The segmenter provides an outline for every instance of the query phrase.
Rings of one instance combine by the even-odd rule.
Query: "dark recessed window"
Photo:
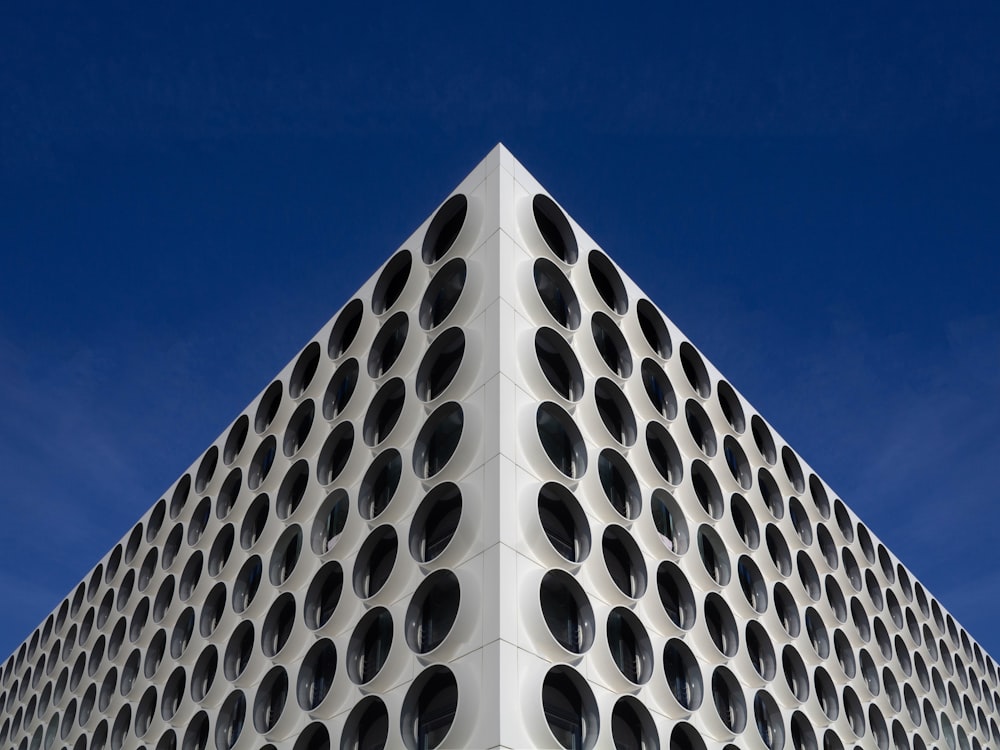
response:
[[[685,404],[685,417],[691,435],[695,443],[706,456],[714,456],[717,450],[716,436],[710,420],[702,407],[696,401],[690,400]]]
[[[293,524],[284,531],[274,546],[269,567],[269,578],[272,585],[278,587],[285,583],[291,575],[298,561],[302,548],[302,534],[299,525]]]
[[[690,584],[681,569],[672,562],[665,561],[660,563],[657,573],[657,588],[661,603],[670,620],[678,627],[684,630],[688,630],[693,626],[696,619],[696,612],[693,592]]]
[[[310,398],[299,405],[290,420],[284,436],[283,445],[283,452],[286,457],[293,457],[301,448],[307,439],[314,419],[315,407],[313,402]]]
[[[776,614],[780,623],[788,635],[793,638],[798,636],[801,627],[799,614],[796,602],[786,586],[779,582],[774,585],[773,596]]]
[[[773,465],[776,461],[776,450],[772,435],[769,429],[762,419],[757,415],[753,415],[751,419],[751,429],[755,444],[760,454],[768,464]]]
[[[763,578],[757,566],[749,556],[744,555],[739,558],[737,565],[737,576],[742,591],[747,601],[755,611],[762,614],[767,610],[768,604],[767,588]]]
[[[718,481],[707,465],[699,459],[695,459],[692,463],[691,470],[691,481],[696,496],[701,506],[710,517],[717,520],[722,518],[725,510],[723,497]]]
[[[324,638],[313,645],[304,658],[298,674],[297,697],[300,707],[307,711],[311,711],[317,708],[328,694],[336,673],[337,665],[337,654],[333,642]]]
[[[612,741],[616,749],[629,750],[658,750],[659,746],[656,727],[649,712],[641,702],[629,695],[618,699],[613,709],[611,723]]]
[[[730,500],[730,507],[734,525],[746,546],[751,550],[755,550],[759,547],[760,539],[759,525],[753,512],[745,498],[735,493]]]
[[[421,503],[412,521],[409,541],[411,553],[415,560],[422,563],[430,562],[440,555],[449,544],[456,531],[461,518],[462,504],[461,490],[452,483],[444,483],[432,489]]]
[[[746,624],[745,635],[746,648],[752,664],[762,679],[769,681],[774,678],[776,671],[776,659],[773,647],[764,627],[758,621],[751,621]]]
[[[569,416],[563,409],[552,403],[547,402],[539,405],[536,417],[537,430],[542,446],[550,460],[561,473],[572,479],[578,478],[586,472],[586,452],[580,432]]]
[[[304,608],[305,623],[310,629],[315,630],[325,625],[332,616],[338,605],[343,587],[343,571],[339,562],[329,561],[315,575],[306,593]]]
[[[667,420],[673,420],[677,414],[677,405],[676,396],[669,380],[660,366],[650,359],[645,359],[642,364],[641,369],[642,380],[647,394],[654,408]]]
[[[295,513],[302,501],[308,487],[309,477],[309,469],[308,462],[304,459],[296,462],[283,478],[276,497],[275,508],[276,515],[282,520],[286,520]]]
[[[443,666],[434,666],[422,673],[408,691],[403,703],[401,728],[407,747],[414,747],[420,750],[431,750],[439,746],[445,739],[453,724],[458,704],[458,686],[452,671]]]
[[[598,717],[596,703],[589,687],[572,668],[560,665],[550,669],[543,681],[542,690],[542,700],[543,712],[550,730],[560,746],[569,750],[590,750],[596,741],[598,732]]]
[[[658,489],[653,492],[650,504],[651,511],[656,529],[667,548],[679,556],[687,551],[689,543],[689,534],[686,519],[679,506],[670,493],[662,489]]]
[[[460,328],[450,328],[437,337],[426,353],[418,369],[416,386],[418,398],[424,401],[432,401],[441,395],[452,382],[462,363],[466,345],[465,336]],[[399,406],[402,407],[402,393],[399,397]]]
[[[424,263],[428,265],[433,264],[445,256],[452,247],[464,224],[468,210],[468,201],[464,195],[456,194],[447,200],[438,210],[431,222],[423,241],[421,255]]]
[[[646,587],[646,572],[645,563],[637,545],[625,529],[616,525],[611,525],[606,528],[602,541],[602,547],[606,565],[609,573],[616,586],[628,597],[633,599],[641,597]]]
[[[591,328],[595,344],[602,359],[614,375],[621,378],[628,378],[632,371],[632,358],[626,340],[613,320],[603,313],[598,312],[593,315]]]
[[[238,499],[242,484],[243,477],[242,472],[239,468],[234,468],[227,477],[221,488],[216,501],[216,517],[220,519],[226,518],[232,510]]]
[[[824,487],[819,479],[815,474],[811,474],[809,478],[809,489],[815,506],[823,519],[829,519],[831,514],[830,504],[828,495]]]
[[[671,639],[666,644],[663,655],[663,666],[668,686],[680,706],[689,710],[697,710],[701,704],[703,696],[703,686],[700,669],[697,661],[688,647],[680,639]]]
[[[349,460],[353,446],[354,438],[354,429],[351,422],[343,422],[335,428],[326,441],[320,453],[317,465],[317,480],[324,485],[332,483],[341,473]]]
[[[641,510],[641,492],[633,471],[622,456],[612,449],[604,449],[599,456],[598,465],[599,478],[605,493],[611,504],[619,514],[626,519],[633,520],[638,517]]]
[[[249,430],[249,418],[245,414],[236,420],[231,428],[224,447],[223,458],[226,465],[231,465],[239,456],[245,443]],[[155,536],[155,532],[152,538],[147,533],[147,541],[151,541]]]
[[[302,352],[297,360],[290,377],[289,388],[289,395],[294,399],[299,398],[311,384],[319,364],[321,349],[320,344],[312,341]]]
[[[417,653],[427,653],[437,648],[451,630],[458,613],[461,594],[458,579],[451,571],[443,570],[431,574],[419,586],[411,599],[406,616],[406,640],[411,649]]]
[[[265,734],[273,729],[283,713],[287,700],[289,683],[287,673],[283,667],[277,666],[272,668],[260,683],[254,703],[253,718],[254,726],[259,733]]]
[[[626,679],[635,684],[642,684],[649,680],[652,672],[652,650],[646,630],[634,613],[622,607],[616,607],[609,615],[607,629],[608,644],[615,664]]]
[[[392,618],[387,609],[377,608],[367,613],[358,624],[349,642],[349,675],[356,684],[364,684],[371,681],[378,674],[388,657],[393,638]]]
[[[752,485],[752,471],[744,451],[737,441],[731,436],[726,436],[724,443],[724,457],[731,474],[742,489],[749,490]]]
[[[352,358],[345,361],[337,369],[331,379],[324,395],[323,404],[323,415],[328,420],[332,420],[342,413],[354,392],[359,377],[359,366],[357,360]]]
[[[426,291],[420,305],[419,316],[421,327],[425,330],[432,330],[445,321],[455,307],[462,293],[466,279],[467,269],[464,260],[456,258],[447,263],[435,274]]]
[[[255,454],[248,469],[247,484],[251,490],[256,490],[261,486],[269,474],[274,462],[277,446],[275,437],[271,435],[262,442]]]
[[[535,335],[535,350],[539,365],[547,380],[559,395],[570,401],[577,401],[583,396],[584,381],[581,367],[572,349],[563,337],[550,328],[540,328]]]
[[[705,400],[711,395],[711,382],[706,368],[700,355],[692,345],[686,341],[681,343],[679,350],[682,368],[690,384],[697,395]]]
[[[331,359],[336,359],[343,355],[354,341],[362,321],[364,310],[363,303],[358,298],[347,304],[337,318],[331,331],[328,347],[328,353]]]
[[[704,622],[714,645],[724,656],[731,657],[735,655],[739,646],[739,639],[734,616],[722,597],[715,593],[710,593],[704,602]]]
[[[533,275],[536,288],[543,303],[556,322],[564,328],[575,331],[579,326],[581,321],[580,307],[575,293],[568,279],[554,264],[544,258],[540,258],[534,264]]]
[[[646,436],[647,448],[654,466],[663,478],[672,485],[679,485],[683,478],[683,470],[680,454],[674,441],[664,426],[658,423],[652,422],[647,425]]]
[[[263,434],[270,426],[274,419],[280,406],[283,391],[283,387],[281,381],[274,381],[265,391],[261,398],[256,414],[254,423],[255,431],[259,434]]]
[[[624,446],[628,447],[635,443],[636,435],[636,422],[630,406],[624,394],[616,384],[607,378],[600,378],[595,385],[594,394],[598,412],[607,430],[616,441]]]
[[[431,478],[442,470],[455,453],[462,435],[464,424],[464,416],[461,406],[454,401],[440,407],[430,416],[418,435],[413,452],[413,467],[417,476],[423,479]]]
[[[377,457],[363,479],[359,493],[359,509],[361,516],[367,520],[371,520],[377,517],[387,508],[395,493],[400,481],[402,470],[402,459],[398,450],[393,448],[385,451]]]
[[[236,628],[232,635],[226,648],[224,660],[224,672],[227,679],[232,681],[238,678],[245,670],[253,653],[254,639],[254,628],[251,622],[243,621]]]
[[[396,314],[386,321],[376,336],[369,353],[368,364],[368,374],[375,379],[382,377],[392,368],[400,354],[406,341],[408,330],[408,317],[404,311]]]
[[[568,264],[575,264],[578,258],[578,246],[573,232],[565,215],[552,199],[547,196],[540,194],[534,197],[532,207],[536,224],[546,244],[556,257]]]
[[[637,316],[640,328],[648,344],[655,354],[663,359],[668,359],[672,352],[672,344],[670,336],[662,315],[647,299],[640,299],[637,303],[636,308]]]
[[[294,626],[296,611],[295,600],[292,594],[286,593],[278,598],[268,612],[261,629],[261,647],[265,656],[273,657],[279,654],[287,642]]]
[[[608,257],[599,251],[593,249],[588,256],[588,268],[594,285],[604,303],[618,315],[624,315],[628,309],[628,297],[619,273]]]
[[[572,576],[562,571],[550,571],[543,577],[540,588],[540,604],[543,616],[552,635],[563,648],[573,653],[583,653],[592,646],[594,634],[594,617],[592,608],[584,591]]]
[[[745,729],[747,717],[746,706],[741,685],[730,671],[724,667],[716,667],[713,673],[711,685],[713,701],[717,712],[725,725],[732,733],[739,734]]]
[[[710,577],[720,586],[725,586],[730,581],[730,560],[724,544],[716,532],[709,525],[702,525],[698,530],[697,540],[699,553],[703,564]]]
[[[370,598],[379,592],[389,577],[394,566],[397,552],[397,537],[393,526],[385,525],[377,529],[366,539],[357,556],[354,571],[354,587],[358,596],[364,599]]]
[[[409,251],[403,250],[391,258],[384,268],[376,284],[373,292],[372,309],[376,315],[381,315],[393,307],[402,293],[408,280],[412,264],[412,260]]]
[[[262,494],[252,502],[244,518],[241,529],[240,540],[242,548],[249,551],[259,539],[266,525],[269,508],[269,500],[267,494]]]
[[[538,501],[539,518],[543,529],[551,544],[562,557],[571,562],[580,562],[586,558],[590,549],[590,538],[588,522],[579,504],[570,491],[561,485],[550,482],[543,486],[539,492]]]
[[[345,490],[339,489],[329,495],[320,507],[314,520],[311,535],[311,545],[314,552],[318,555],[322,555],[331,550],[339,538],[345,526],[349,511],[349,499]]]
[[[785,730],[781,713],[773,697],[762,690],[757,692],[754,701],[754,717],[757,730],[765,746],[771,750],[779,750],[784,747],[785,737]]]
[[[259,556],[254,555],[245,563],[237,577],[233,587],[233,609],[238,614],[244,612],[253,601],[259,588],[263,572],[262,562]]]

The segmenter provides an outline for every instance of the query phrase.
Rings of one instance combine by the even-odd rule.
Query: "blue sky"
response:
[[[998,488],[1000,376],[1000,5],[985,3],[839,3],[701,4],[695,9],[464,3],[349,10],[324,5],[60,3],[39,1],[8,8],[0,32],[0,352],[0,602],[0,655],[13,649],[496,142],[502,141],[994,656],[1000,656],[1000,494]]]

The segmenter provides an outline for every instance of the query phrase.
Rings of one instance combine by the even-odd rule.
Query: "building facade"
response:
[[[795,748],[1000,749],[998,667],[875,536],[507,151],[498,145],[0,667],[0,747],[90,749],[429,748]]]

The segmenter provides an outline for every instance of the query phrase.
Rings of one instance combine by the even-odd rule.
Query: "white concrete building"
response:
[[[498,145],[80,583],[0,669],[0,747],[92,749],[537,748],[944,748],[1000,748],[998,666],[514,158]]]

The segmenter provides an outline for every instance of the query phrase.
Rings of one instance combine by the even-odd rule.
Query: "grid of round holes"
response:
[[[573,567],[549,571],[540,588],[541,611],[553,641],[552,660],[566,661],[559,653],[581,654],[562,670],[577,676],[618,669],[642,705],[672,717],[680,708],[704,714],[705,726],[722,726],[721,735],[769,745],[821,746],[827,733],[863,726],[862,734],[841,737],[852,744],[913,737],[899,747],[934,747],[946,724],[978,747],[1000,747],[1000,733],[991,712],[998,702],[996,667],[911,576],[727,383],[716,377],[700,354],[647,300],[628,298],[635,290],[600,251],[581,252],[575,264],[551,246],[537,248],[532,277],[538,297],[535,354],[546,380],[536,381],[541,444],[558,473],[538,491],[537,513],[545,535],[538,538],[540,560],[562,559]],[[595,623],[592,603],[622,596],[657,622],[654,629],[623,628],[621,619]],[[556,682],[582,707],[592,698],[585,680]],[[618,528],[639,547],[630,555],[614,542]],[[554,232],[556,205],[546,202],[549,240]],[[924,719],[918,696],[929,695],[933,722]],[[640,573],[647,579],[644,593],[633,588]],[[557,249],[574,245],[556,236]],[[602,728],[615,720],[602,715]]]
[[[105,734],[110,748],[140,742],[152,747],[253,747],[287,715],[324,708],[336,680],[351,682],[352,638],[360,614],[356,591],[358,543],[337,544],[347,523],[363,538],[392,507],[396,518],[412,516],[417,523],[393,529],[397,547],[385,576],[416,570],[416,555],[442,555],[461,515],[461,488],[433,476],[446,467],[455,476],[465,472],[434,444],[424,445],[425,494],[397,494],[398,484],[419,479],[393,443],[404,409],[420,400],[412,384],[402,387],[430,353],[427,400],[441,393],[447,414],[439,419],[414,410],[410,438],[430,424],[429,439],[447,442],[457,409],[447,395],[467,339],[454,310],[470,272],[461,258],[446,258],[434,272],[420,272],[421,257],[404,248],[378,274],[367,305],[355,298],[218,440],[0,669],[0,746],[33,746],[35,736],[66,747],[90,746],[90,737]],[[461,597],[457,577],[441,567],[409,583],[415,620],[433,631],[413,634],[414,652],[443,645]],[[464,226],[465,198],[447,203],[445,221],[432,221],[426,247],[435,261],[449,254]],[[322,725],[309,725],[301,747],[324,742]],[[420,713],[429,699],[417,689],[405,710]],[[432,692],[449,680],[443,672],[422,679]],[[361,339],[380,340],[381,350],[372,355]],[[393,622],[402,649],[411,636]],[[451,621],[427,614],[444,611]],[[453,328],[437,327],[446,316]]]
[[[864,727],[851,744],[889,737],[925,748],[950,737],[982,747],[1000,745],[996,665],[775,435],[728,385],[714,378],[700,355],[646,300],[628,300],[629,285],[599,250],[581,254],[553,202],[536,201],[543,241],[533,276],[547,316],[535,322],[549,331],[541,349],[550,359],[570,351],[561,401],[570,405],[583,442],[600,447],[571,488],[568,480],[551,481],[539,493],[538,511],[550,545],[571,569],[545,584],[546,597],[569,599],[584,609],[591,593],[613,602],[602,622],[581,617],[583,635],[560,634],[578,661],[549,671],[541,688],[543,701],[575,696],[597,717],[579,662],[614,675],[636,699],[617,703],[597,722],[623,743],[634,739],[629,730],[656,731],[647,711],[676,715],[679,703],[738,736],[788,737],[805,747],[835,731]],[[437,225],[426,269],[409,249],[398,253],[374,283],[381,301],[354,299],[226,433],[0,668],[0,745],[18,747],[56,741],[75,748],[103,735],[114,748],[130,730],[150,746],[186,746],[213,738],[217,747],[258,744],[246,735],[276,727],[291,705],[321,707],[331,689],[317,673],[347,681],[360,612],[353,559],[365,537],[387,526],[396,529],[395,566],[415,560],[434,568],[412,580],[414,618],[456,608],[456,577],[438,563],[462,514],[461,489],[446,480],[413,495],[408,529],[382,520],[398,500],[389,490],[359,507],[365,477],[378,487],[392,487],[368,472],[395,449],[389,412],[375,411],[378,438],[365,441],[364,419],[379,387],[413,370],[433,345],[413,333],[428,330],[432,342],[465,323],[453,314],[469,270],[452,252],[463,203],[458,200]],[[451,615],[428,636],[399,628],[393,640],[416,653],[445,647]],[[385,705],[356,691],[349,728]],[[698,748],[696,730],[684,721],[672,728],[669,742]],[[322,723],[303,729],[301,748],[328,741]],[[383,355],[372,365],[367,345],[391,324]],[[447,675],[428,669],[421,675],[428,684],[452,685]],[[183,717],[183,731],[165,727],[163,716]],[[601,482],[601,467],[617,467],[617,479]],[[418,711],[423,701],[419,690],[403,702]],[[402,407],[421,399],[408,389]],[[398,468],[416,482],[410,461]],[[340,542],[348,523],[356,539]],[[601,404],[592,386],[603,377]]]

